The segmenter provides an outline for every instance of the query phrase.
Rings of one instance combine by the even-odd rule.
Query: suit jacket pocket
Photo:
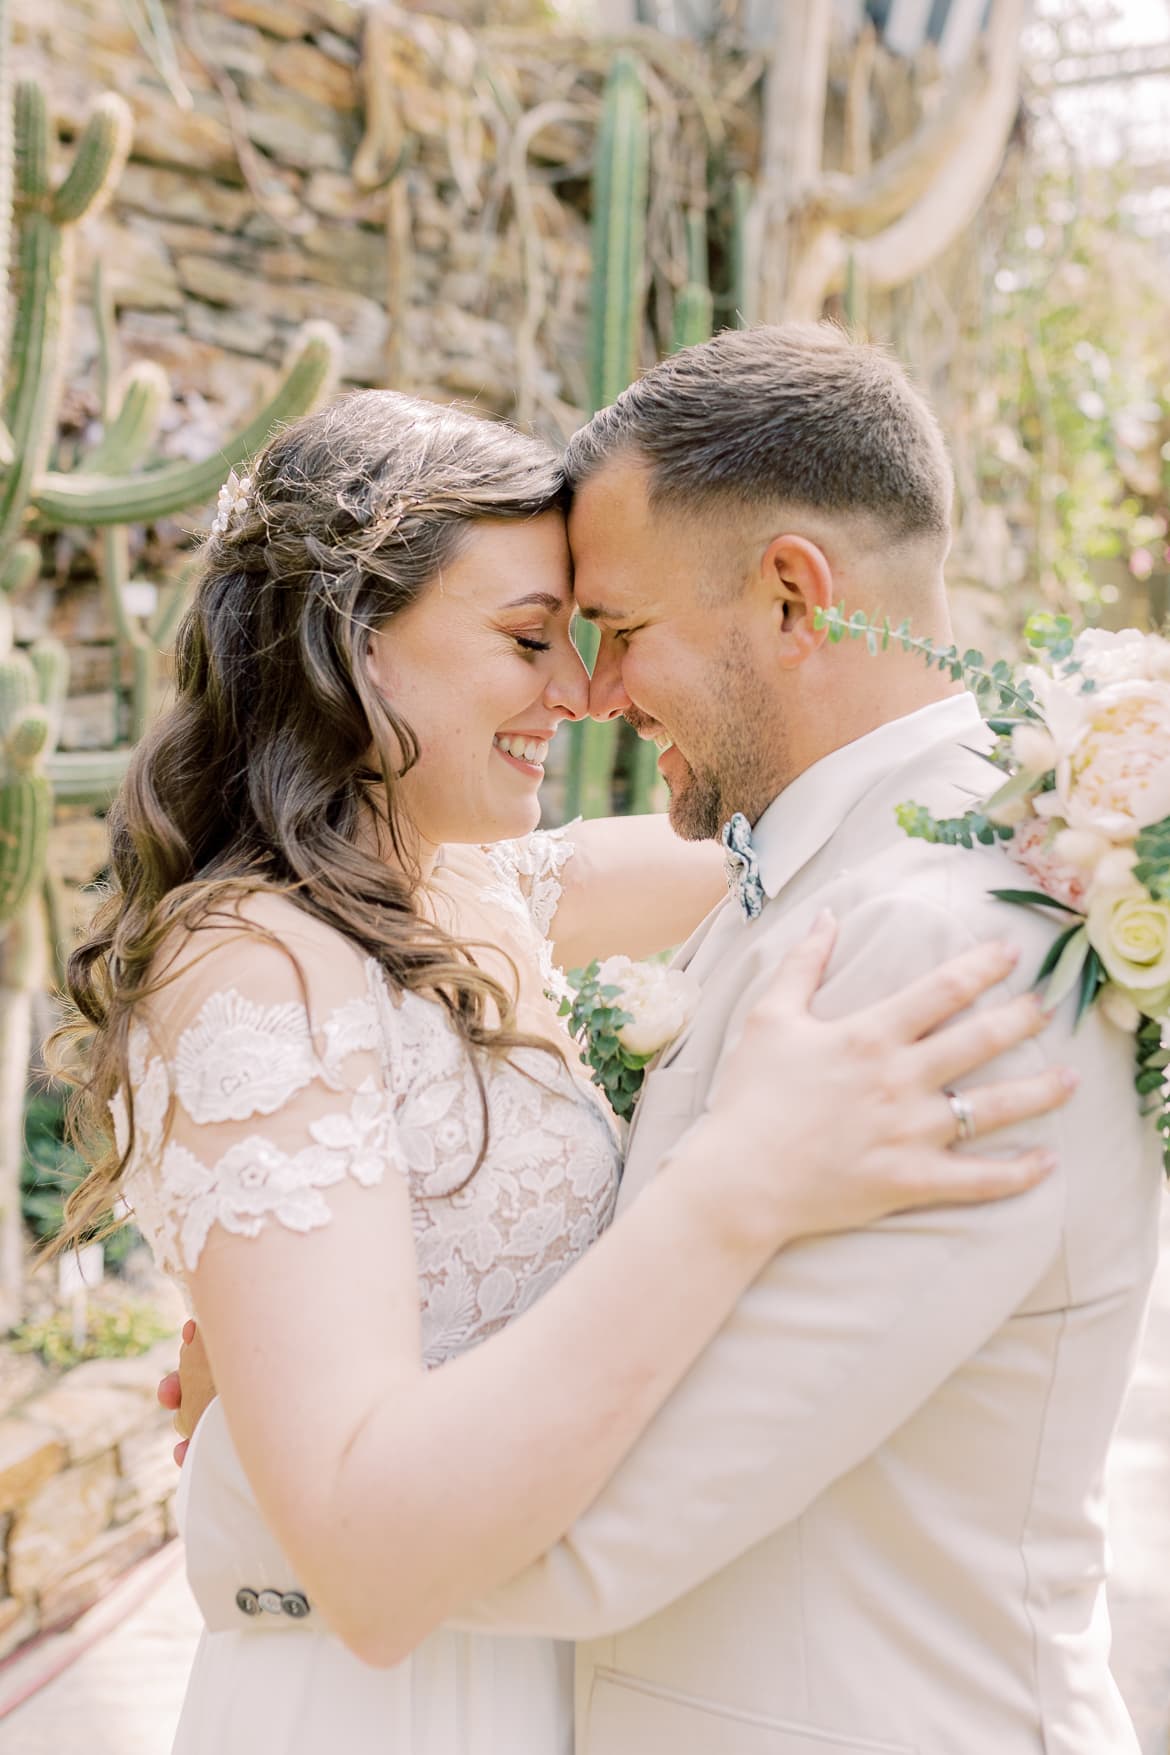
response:
[[[910,1745],[838,1736],[831,1732],[735,1710],[723,1705],[687,1696],[611,1671],[600,1669],[594,1672],[583,1741],[579,1739],[579,1755],[916,1755]]]
[[[627,1171],[637,1149],[635,1175],[626,1185],[626,1196],[650,1179],[662,1157],[681,1135],[701,1108],[706,1094],[706,1085],[697,1067],[672,1065],[650,1071],[635,1111],[626,1147]]]

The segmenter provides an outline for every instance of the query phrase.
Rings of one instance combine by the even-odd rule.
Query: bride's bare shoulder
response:
[[[283,988],[291,981],[299,989],[306,977],[330,976],[329,984],[359,968],[364,958],[359,948],[335,928],[308,912],[286,893],[256,890],[220,899],[199,914],[176,922],[160,943],[151,972],[174,990],[218,985],[249,986],[259,982]]]

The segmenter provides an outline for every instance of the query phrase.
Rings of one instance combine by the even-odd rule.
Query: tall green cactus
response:
[[[103,437],[71,474],[48,468],[57,426],[66,335],[74,297],[73,244],[76,226],[110,198],[130,148],[131,118],[124,100],[110,93],[98,100],[77,142],[70,167],[56,185],[51,174],[51,140],[45,97],[36,81],[18,82],[9,112],[0,108],[0,141],[14,142],[17,296],[4,378],[9,387],[0,434],[0,582],[27,575],[35,565],[37,533],[72,525],[97,526],[103,531],[103,582],[120,645],[133,649],[134,677],[128,731],[132,743],[146,726],[156,695],[158,650],[174,630],[185,596],[182,581],[165,596],[156,615],[141,619],[127,607],[128,525],[153,521],[210,500],[229,469],[255,453],[276,425],[305,411],[321,398],[336,374],[337,338],[329,324],[307,324],[295,341],[285,377],[272,397],[241,430],[208,457],[142,467],[170,389],[160,366],[141,362],[115,382],[109,369],[114,319],[99,283],[95,301],[103,356]],[[93,770],[95,803],[107,799],[123,764],[98,751]],[[9,0],[0,0],[0,68],[9,63]],[[4,149],[0,145],[0,221],[4,215]],[[80,780],[77,761],[69,765],[74,789]]]
[[[676,297],[675,303],[671,352],[702,343],[712,336],[714,304],[709,275],[707,216],[703,210],[691,210],[686,219],[687,253],[687,280]]]
[[[6,596],[0,604],[0,1323],[6,1325],[17,1317],[23,1280],[24,1254],[19,1193],[24,1089],[31,1050],[33,993],[43,977],[46,958],[42,897],[54,793],[43,762],[56,737],[67,672],[67,658],[61,643],[45,639],[26,653],[12,647],[11,612]]]
[[[645,89],[636,59],[626,52],[616,57],[604,91],[593,182],[593,265],[589,371],[591,400],[594,411],[613,401],[634,377],[640,359],[644,312],[646,263],[646,222],[649,182],[649,138]],[[612,810],[612,793],[621,722],[601,723],[585,720],[571,728],[566,793],[566,815],[602,816]],[[578,636],[583,658],[591,667],[597,651],[596,630],[586,627]]]
[[[4,393],[0,435],[0,1329],[19,1314],[24,1255],[19,1200],[22,1113],[31,1042],[32,995],[47,965],[43,899],[47,884],[47,848],[54,793],[71,803],[109,802],[127,765],[129,743],[108,751],[54,752],[67,685],[67,655],[57,641],[42,641],[25,652],[13,648],[10,598],[35,580],[40,564],[39,533],[71,524],[101,527],[104,564],[103,583],[117,635],[117,651],[133,651],[130,741],[145,729],[156,695],[159,647],[171,636],[185,599],[185,578],[172,587],[152,616],[137,615],[130,605],[127,525],[152,521],[209,501],[229,470],[260,448],[275,425],[313,407],[334,379],[338,338],[328,325],[311,324],[297,337],[283,383],[246,426],[209,457],[150,466],[147,457],[169,389],[161,368],[141,363],[120,378],[112,369],[113,311],[97,312],[103,357],[103,437],[71,475],[50,468],[58,422],[68,329],[74,298],[74,241],[77,227],[111,197],[129,151],[132,121],[126,103],[114,94],[99,98],[75,145],[70,166],[58,182],[51,171],[53,142],[43,90],[34,80],[11,83],[11,0],[0,0],[0,388]]]
[[[706,341],[712,335],[714,303],[709,277],[707,220],[705,211],[696,208],[687,215],[687,279],[675,297],[671,343],[671,352]],[[658,752],[654,742],[635,737],[629,740],[625,755],[628,766],[627,810],[633,814],[643,814],[661,808],[663,785],[657,766]]]
[[[632,380],[639,362],[644,313],[646,265],[646,223],[649,183],[649,138],[645,88],[634,56],[623,52],[616,57],[605,88],[593,183],[593,273],[589,370],[592,403],[595,410],[611,403]]]

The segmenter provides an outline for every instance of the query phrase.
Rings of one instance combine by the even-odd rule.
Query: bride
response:
[[[113,818],[114,893],[71,965],[72,1047],[84,1057],[79,1119],[93,1167],[69,1206],[67,1241],[124,1195],[161,1263],[185,1284],[221,1397],[198,1426],[186,1467],[188,1566],[206,1621],[175,1748],[183,1755],[374,1755],[556,1755],[572,1746],[568,1652],[552,1642],[464,1635],[441,1624],[553,1544],[594,1497],[769,1257],[801,1235],[856,1226],[899,1207],[1012,1195],[1046,1173],[1038,1154],[1002,1161],[952,1156],[943,1086],[1003,1050],[1005,1016],[992,1011],[929,1035],[1008,972],[1010,953],[986,946],[863,1015],[828,1025],[808,1010],[834,941],[825,919],[786,964],[711,1104],[628,1213],[610,1228],[622,1142],[549,1002],[554,970],[618,951],[643,956],[684,938],[719,893],[715,850],[676,842],[663,821],[642,818],[535,833],[543,756],[558,723],[586,713],[588,680],[570,638],[570,571],[558,464],[541,445],[502,426],[381,391],[354,395],[280,433],[226,496],[178,648],[176,703],[139,748]],[[995,1099],[1005,1124],[1059,1101],[1010,1088]],[[905,1098],[897,1118],[875,1097],[895,1079]]]

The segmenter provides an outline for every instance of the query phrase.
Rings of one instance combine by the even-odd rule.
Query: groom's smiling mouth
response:
[[[640,738],[654,743],[659,753],[657,766],[663,777],[669,779],[664,763],[670,752],[676,748],[674,739],[660,724],[634,709],[626,712],[625,717]]]

